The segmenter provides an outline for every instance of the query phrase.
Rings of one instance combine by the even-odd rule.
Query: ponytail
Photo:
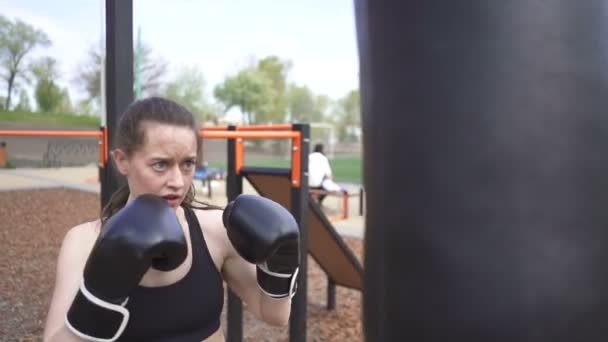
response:
[[[125,206],[130,195],[130,191],[128,185],[122,185],[118,190],[114,192],[106,205],[102,210],[101,217],[101,223],[103,226],[108,219]]]

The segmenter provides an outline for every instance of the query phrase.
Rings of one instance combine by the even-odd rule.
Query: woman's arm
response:
[[[238,255],[238,254],[229,242],[229,254],[224,263],[223,271],[224,279],[230,287],[243,301],[254,314],[260,319],[272,325],[284,326],[288,324],[289,320],[291,305],[291,301],[290,297],[278,299],[272,298],[265,294],[260,288],[257,281],[256,270],[256,266],[248,262]]]
[[[207,244],[212,244],[211,248],[215,251],[219,261],[218,265],[221,269],[222,276],[228,285],[247,306],[250,311],[259,319],[273,325],[283,326],[287,324],[289,320],[291,304],[290,298],[274,299],[266,295],[260,288],[257,281],[256,265],[249,263],[240,256],[231,244],[222,220],[222,211],[206,211],[199,216],[200,221],[206,223],[202,225],[208,228],[204,233],[208,237]]]
[[[93,235],[92,226],[88,224],[84,224],[73,228],[67,233],[63,240],[57,263],[55,286],[46,322],[44,333],[44,342],[62,341],[71,342],[84,341],[69,331],[65,324],[65,316],[78,290],[87,256],[90,251],[94,239]]]

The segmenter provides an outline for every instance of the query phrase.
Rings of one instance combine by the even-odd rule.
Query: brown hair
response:
[[[198,152],[202,147],[202,141],[198,136],[198,125],[194,116],[190,111],[183,106],[171,100],[159,97],[150,97],[133,102],[125,111],[120,118],[115,136],[116,147],[121,149],[129,158],[139,148],[143,145],[145,137],[145,131],[143,123],[150,122],[191,128],[196,138]],[[117,191],[113,193],[108,202],[102,210],[101,215],[102,224],[123,207],[126,203],[130,194],[129,185],[123,185]],[[199,201],[195,199],[195,190],[193,184],[182,202],[182,206],[199,209],[221,209],[223,208]]]

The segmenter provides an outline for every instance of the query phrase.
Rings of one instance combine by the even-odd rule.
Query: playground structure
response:
[[[608,161],[604,156],[607,140],[605,115],[608,72],[606,66],[605,1],[418,2],[357,0],[354,5],[359,57],[365,159],[365,184],[370,198],[365,225],[375,228],[366,234],[363,325],[368,341],[601,341],[606,339],[605,317],[607,309],[605,260],[608,256],[605,205],[608,198],[605,179]],[[106,0],[108,128],[115,127],[116,118],[133,98],[132,1]],[[303,228],[304,191],[293,186],[299,179],[291,178],[289,202]]]
[[[290,341],[306,340],[307,284],[307,257],[309,253],[324,271],[328,278],[327,295],[327,309],[335,309],[335,286],[342,286],[353,289],[362,290],[363,267],[346,245],[318,204],[309,190],[307,176],[310,126],[305,124],[230,126],[224,127],[204,128],[199,131],[200,137],[207,139],[228,139],[227,156],[226,193],[229,201],[235,199],[243,190],[243,180],[247,180],[259,194],[280,203],[294,215],[300,227],[300,245],[302,258],[298,278],[298,290],[293,299],[289,331]],[[291,168],[274,168],[244,167],[244,139],[291,139]],[[107,130],[101,129],[97,131],[50,131],[0,130],[0,136],[31,136],[80,137],[97,138],[99,143],[99,169],[107,167],[108,158]],[[243,337],[242,326],[242,305],[239,298],[229,290],[228,295],[228,322],[227,341],[241,341]]]

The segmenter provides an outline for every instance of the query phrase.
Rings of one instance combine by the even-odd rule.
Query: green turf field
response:
[[[360,157],[340,157],[329,160],[334,173],[334,177],[337,182],[344,182],[362,184],[362,161]],[[290,160],[284,159],[276,159],[254,160],[246,159],[245,166],[277,167],[285,168],[290,167]],[[208,167],[217,167],[225,169],[227,164],[219,162],[212,162]]]
[[[0,122],[8,122],[31,123],[44,125],[63,126],[98,128],[100,125],[100,120],[98,117],[88,116],[82,116],[71,114],[49,113],[36,113],[24,112],[0,111]]]

